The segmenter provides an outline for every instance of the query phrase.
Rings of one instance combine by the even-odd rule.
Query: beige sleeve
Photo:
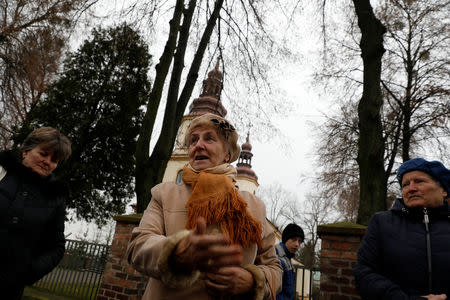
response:
[[[275,243],[275,234],[272,229],[270,225],[265,220],[264,229],[265,235],[264,235],[261,247],[258,248],[258,252],[255,261],[255,265],[261,270],[264,275],[265,279],[264,292],[264,299],[269,299],[276,300],[276,294],[281,290],[282,278],[282,270],[280,262],[276,254],[274,245]]]
[[[269,299],[276,300],[276,294],[281,290],[282,280],[282,271],[281,264],[275,252],[275,233],[266,218],[266,211],[264,203],[257,197],[249,193],[245,193],[249,200],[254,204],[256,209],[252,211],[254,215],[262,224],[263,233],[262,246],[258,247],[254,265],[258,268],[260,272],[245,268],[252,273],[255,280],[256,287],[259,287],[259,291],[255,291],[255,295],[254,299]],[[264,282],[262,283],[258,282],[258,273],[263,273]],[[262,288],[263,293],[260,292]],[[260,298],[256,298],[257,295]]]
[[[179,274],[173,273],[169,266],[169,259],[178,242],[190,232],[186,230],[182,230],[170,236],[166,236],[165,233],[163,206],[161,199],[161,190],[159,185],[152,189],[152,198],[147,208],[144,213],[139,226],[134,229],[128,247],[126,255],[129,263],[139,272],[160,280],[169,287],[176,288],[190,287],[199,277],[200,274],[197,270],[189,274]]]

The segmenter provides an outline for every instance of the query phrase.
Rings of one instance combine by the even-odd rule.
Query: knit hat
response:
[[[187,130],[185,137],[185,146],[189,147],[190,136],[195,128],[202,127],[210,127],[215,129],[218,135],[222,136],[225,142],[227,143],[230,154],[230,159],[229,163],[236,161],[239,157],[240,152],[240,148],[237,143],[238,139],[238,135],[233,125],[226,119],[214,114],[210,113],[206,113],[194,119],[190,124]]]
[[[299,226],[293,223],[291,223],[286,226],[282,233],[282,242],[284,243],[288,240],[292,238],[300,237],[302,240],[303,242],[304,238],[304,233],[303,229]]]
[[[397,171],[397,179],[400,185],[402,185],[402,178],[404,174],[413,171],[421,171],[426,173],[432,177],[436,180],[440,182],[441,185],[447,193],[447,198],[450,197],[450,170],[445,167],[441,162],[437,161],[428,161],[422,158],[415,158],[410,160],[409,160],[402,164]]]

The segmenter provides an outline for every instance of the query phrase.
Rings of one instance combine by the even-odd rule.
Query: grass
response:
[[[44,288],[38,287],[26,287],[22,300],[67,300],[82,299],[86,299],[85,297],[93,294],[92,299],[96,299],[96,296],[98,284],[93,285],[85,284],[80,284],[60,283],[54,287],[54,291],[50,291]]]

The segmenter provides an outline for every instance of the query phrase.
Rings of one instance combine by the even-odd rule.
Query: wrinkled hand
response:
[[[230,295],[243,294],[248,292],[252,290],[254,283],[253,275],[250,272],[243,268],[238,266],[234,266],[230,267],[223,267],[216,270],[212,272],[205,273],[205,281],[207,289],[209,294],[214,295]]]
[[[224,266],[237,266],[241,265],[243,260],[242,249],[239,245],[229,245],[229,239],[222,234],[206,234],[206,221],[202,218],[197,219],[197,226],[190,234],[179,242],[170,260],[171,267],[176,271],[188,273],[194,270],[209,271],[217,269]]]
[[[447,299],[447,298],[446,294],[435,295],[433,294],[428,294],[430,295],[423,296],[421,296],[431,300],[443,300]]]

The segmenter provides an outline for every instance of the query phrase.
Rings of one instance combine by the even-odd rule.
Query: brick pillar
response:
[[[320,290],[320,300],[361,300],[355,288],[355,282],[353,274],[353,269],[356,263],[357,257],[357,251],[360,245],[362,237],[367,226],[346,222],[332,224],[322,225],[317,227],[317,232],[322,241],[321,244],[321,250],[320,269],[321,273]]]
[[[133,269],[128,263],[125,255],[128,243],[130,239],[132,230],[139,224],[142,214],[137,214],[133,215],[129,215],[115,216],[116,226],[114,235],[101,283],[96,300],[110,300],[114,299],[125,300],[140,300],[142,296],[149,278],[142,275]]]

